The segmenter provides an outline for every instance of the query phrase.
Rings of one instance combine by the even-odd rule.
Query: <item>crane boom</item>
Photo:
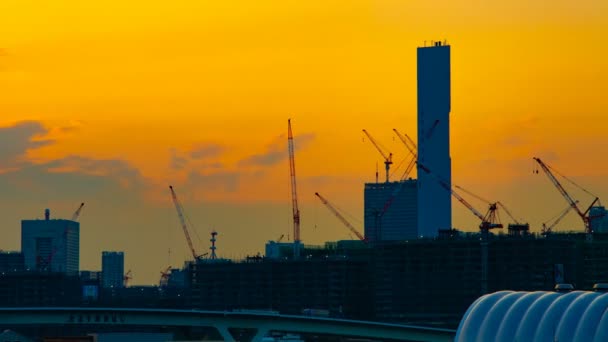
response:
[[[416,164],[417,159],[415,155],[410,161],[410,162],[408,165],[401,178],[401,180],[405,180],[409,175],[413,169]]]
[[[393,129],[393,130],[396,134],[413,156],[408,165],[404,173],[403,172],[402,180],[408,177],[416,163],[417,159],[417,147],[416,145],[409,136],[401,134],[397,129]]]
[[[566,200],[571,207],[576,211],[583,221],[586,234],[587,233],[591,233],[591,228],[589,222],[589,218],[587,214],[591,208],[599,199],[597,196],[584,213],[577,205],[578,201],[575,201],[564,188],[559,181],[553,174],[549,168],[540,158],[534,157],[533,159],[539,164],[545,173],[554,185]]]
[[[73,221],[77,221],[80,215],[82,209],[85,203],[81,203],[77,210],[76,210],[72,216],[71,220]]]
[[[292,199],[292,203],[293,225],[294,230],[293,234],[294,238],[294,244],[300,242],[300,214],[298,206],[297,191],[296,185],[295,162],[295,158],[293,136],[291,126],[290,119],[288,119],[288,147],[290,166],[291,189]]]
[[[340,221],[354,234],[362,241],[366,241],[365,237],[360,233],[351,225],[330,202],[319,194],[318,192],[315,192],[315,194],[322,202]]]
[[[439,183],[443,188],[449,192],[461,203],[468,209],[477,217],[481,220],[480,228],[482,231],[486,231],[490,229],[498,228],[502,228],[504,226],[500,223],[494,223],[496,216],[496,203],[490,203],[488,211],[485,216],[483,215],[462,197],[456,192],[444,181],[433,174],[431,172],[427,167],[420,163],[417,163],[419,167],[428,174],[433,176]]]
[[[512,214],[508,209],[502,202],[498,201],[497,203],[507,214],[513,221],[516,224],[521,224]]]
[[[556,226],[573,208],[569,205],[566,209],[563,210],[555,220],[553,223],[546,227],[546,223],[542,223],[542,234],[548,234],[552,232],[552,228]]]
[[[494,204],[500,206],[507,214],[513,221],[516,225],[523,225],[514,216],[510,211],[503,203],[499,201],[494,203],[460,186],[456,185],[454,187],[490,205]]]
[[[409,136],[400,133],[397,129],[393,129],[393,130],[399,138],[408,149],[413,155],[417,155],[417,147],[416,145]],[[411,144],[412,146],[409,145]]]
[[[454,187],[478,199],[489,204],[492,203],[492,202],[480,196],[475,194],[468,190],[458,185],[455,185]]]
[[[392,153],[389,152],[388,154],[384,151],[383,150],[373,137],[364,129],[363,128],[363,133],[367,136],[374,146],[382,156],[384,159],[385,168],[386,174],[386,181],[388,184],[389,180],[389,176],[390,166],[393,162],[392,161]]]
[[[424,171],[428,174],[433,175],[438,182],[443,188],[449,192],[466,207],[476,216],[481,220],[484,221],[485,217],[463,198],[457,193],[446,183],[432,174],[430,170],[422,164],[418,162],[418,166]]]
[[[129,282],[132,278],[132,271],[129,269],[127,273],[123,275],[123,287],[127,287]]]
[[[180,203],[172,186],[169,186],[171,192],[172,198],[174,204],[179,217],[180,222],[185,235],[186,239],[194,260],[198,260],[198,256],[194,249],[192,241],[189,234],[185,218],[183,214],[183,209],[181,203]]]

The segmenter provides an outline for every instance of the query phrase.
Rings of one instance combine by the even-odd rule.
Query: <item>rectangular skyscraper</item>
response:
[[[102,288],[116,288],[123,287],[124,282],[124,252],[120,252],[102,251]]]
[[[425,237],[436,237],[439,229],[451,229],[451,193],[442,187],[433,176],[440,178],[451,186],[450,128],[449,117],[451,109],[451,91],[450,46],[435,41],[430,47],[419,47],[417,52],[418,138],[418,161],[431,171],[433,175],[428,174],[419,168],[418,175],[418,235]]]
[[[50,213],[47,208],[44,220],[22,220],[21,225],[21,248],[23,255],[26,269],[73,274],[78,274],[79,268],[79,223],[74,221],[61,219],[50,219]]]
[[[364,215],[365,237],[369,242],[390,241],[399,241],[417,238],[417,193],[416,180],[409,179],[398,182],[378,183],[366,183],[364,191]]]

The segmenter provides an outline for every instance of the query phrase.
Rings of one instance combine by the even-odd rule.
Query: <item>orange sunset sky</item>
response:
[[[392,132],[393,127],[416,137],[416,48],[433,40],[447,40],[452,46],[451,149],[454,182],[484,197],[504,201],[515,215],[529,221],[533,230],[568,206],[544,174],[533,174],[533,156],[538,156],[608,202],[608,159],[606,155],[608,123],[608,0],[553,1],[353,0],[265,1],[53,1],[3,0],[0,7],[0,250],[20,249],[20,219],[42,218],[44,207],[55,217],[69,218],[81,202],[86,203],[81,216],[81,269],[101,269],[101,250],[123,250],[135,284],[158,283],[160,271],[169,265],[180,266],[189,254],[167,186],[173,184],[200,239],[193,233],[197,250],[207,250],[210,229],[218,230],[218,254],[236,258],[263,251],[265,241],[292,234],[287,149],[287,119],[292,117],[304,243],[351,238],[348,231],[313,195],[316,190],[354,217],[351,222],[363,232],[363,183],[373,181],[377,162],[382,170],[382,158],[360,131],[363,127],[393,153],[396,164],[407,157],[406,150]],[[454,227],[473,232],[479,221],[458,202],[453,203]],[[571,212],[556,230],[582,229],[581,219]],[[573,196],[587,206],[593,198],[569,186]],[[480,211],[485,206],[468,197]]]

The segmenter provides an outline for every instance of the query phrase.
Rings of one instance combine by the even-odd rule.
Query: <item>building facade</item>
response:
[[[79,236],[80,226],[78,222],[62,219],[50,219],[50,212],[46,208],[44,220],[22,220],[21,225],[21,249],[23,254],[26,269],[44,271],[64,273],[77,275],[79,270]]]
[[[589,215],[589,221],[590,227],[593,232],[604,233],[608,233],[608,212],[604,206],[595,206],[590,208]]]
[[[418,139],[418,235],[425,237],[434,237],[438,235],[438,229],[451,229],[451,193],[442,187],[436,178],[440,179],[451,187],[450,127],[451,95],[450,54],[450,46],[435,41],[430,47],[420,47],[417,51],[417,69]],[[431,170],[431,174],[421,170],[420,164]]]
[[[102,253],[102,288],[116,288],[123,287],[124,283],[124,252],[104,251]]]
[[[370,318],[371,308],[367,262],[341,257],[343,258],[325,258],[305,260],[281,260],[253,259],[243,262],[199,262],[190,264],[190,272],[191,303],[194,308],[213,310],[271,310],[286,314],[302,314],[303,310],[310,309],[327,311],[332,316],[350,318]]]
[[[399,241],[417,238],[418,233],[417,230],[418,221],[417,194],[417,182],[414,178],[398,182],[378,183],[366,183],[364,190],[364,223],[365,237],[368,242],[393,241]]]
[[[22,272],[25,270],[24,258],[22,253],[13,251],[0,251],[0,274]]]

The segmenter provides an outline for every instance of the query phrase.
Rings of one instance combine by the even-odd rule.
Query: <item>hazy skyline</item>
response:
[[[608,194],[608,165],[602,153],[606,147],[608,71],[607,63],[608,5],[606,1],[471,2],[435,1],[312,1],[150,2],[112,0],[97,4],[74,1],[6,1],[0,4],[0,187],[2,250],[20,249],[20,219],[42,218],[44,208],[50,208],[52,217],[69,218],[81,202],[86,202],[81,215],[81,269],[101,269],[101,250],[125,250],[125,270],[133,269],[133,284],[155,283],[168,262],[178,267],[189,254],[167,186],[173,184],[202,241],[194,240],[199,251],[207,250],[210,229],[218,230],[218,255],[230,257],[262,252],[264,242],[292,232],[287,154],[287,119],[291,117],[296,142],[296,164],[302,215],[302,238],[306,244],[349,238],[349,232],[313,195],[317,191],[359,220],[351,222],[363,232],[363,183],[373,181],[377,162],[382,176],[382,158],[360,132],[363,127],[393,152],[396,165],[408,154],[392,131],[393,127],[416,138],[416,48],[437,38],[452,44],[452,83],[451,144],[453,182],[487,198],[502,200],[516,216],[527,219],[537,232],[541,223],[568,206],[543,174],[532,174],[536,155],[602,198]],[[475,231],[479,221],[459,203],[453,202],[455,228]],[[582,230],[581,220],[571,212],[561,224]],[[592,199],[572,189],[583,206]],[[483,204],[471,199],[472,204],[485,211]]]

